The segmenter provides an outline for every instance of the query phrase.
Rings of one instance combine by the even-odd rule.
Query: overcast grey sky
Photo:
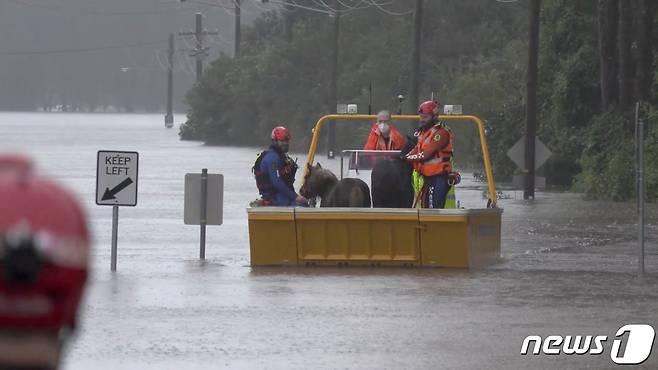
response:
[[[219,55],[220,51],[231,54],[233,49],[233,0],[188,0],[183,3],[173,0],[0,0],[0,110],[28,110],[54,102],[81,105],[107,104],[120,105],[128,98],[136,109],[157,110],[164,102],[164,90],[166,86],[167,40],[169,34],[194,29],[194,12],[204,13],[204,29],[220,31],[218,36],[209,36],[206,42],[210,49],[206,64]],[[194,60],[190,58],[188,50],[193,47],[193,39],[177,37],[175,64],[175,99],[179,110],[183,108],[180,103],[183,94],[194,81]],[[242,24],[248,24],[271,6],[265,6],[256,0],[243,0]]]

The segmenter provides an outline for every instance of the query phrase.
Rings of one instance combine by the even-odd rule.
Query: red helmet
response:
[[[424,114],[428,114],[437,115],[440,113],[439,108],[440,104],[436,101],[430,100],[422,103],[419,107],[418,113]]]
[[[281,141],[289,140],[292,138],[288,129],[282,126],[277,126],[272,130],[271,134],[271,138],[272,140]]]
[[[77,203],[70,194],[54,184],[31,173],[29,162],[18,156],[0,155],[0,328],[27,329],[57,329],[74,326],[77,309],[87,277],[89,245],[89,235],[83,214]]]

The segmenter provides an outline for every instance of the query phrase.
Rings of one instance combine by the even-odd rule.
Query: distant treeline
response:
[[[648,120],[647,157],[647,197],[654,200],[658,197],[658,76],[656,70],[658,5],[649,0],[590,0],[586,1],[544,0],[542,4],[540,32],[538,111],[538,136],[553,150],[553,156],[539,171],[551,184],[567,186],[595,197],[623,200],[634,196],[634,102],[642,101],[641,116]],[[336,109],[330,103],[330,86],[333,26],[333,17],[298,10],[267,14],[243,31],[242,54],[236,59],[223,56],[213,62],[201,82],[187,93],[189,107],[188,122],[181,126],[180,138],[224,145],[266,145],[273,125],[284,124],[292,129],[296,149],[306,149],[309,143],[313,124],[319,117]],[[488,140],[497,180],[507,180],[517,169],[505,152],[523,135],[525,124],[525,98],[529,12],[527,2],[513,2],[444,0],[439,2],[425,1],[423,17],[420,101],[429,98],[433,92],[442,103],[463,105],[465,113],[478,115],[486,121]],[[408,95],[411,66],[413,17],[369,8],[344,14],[340,17],[338,102],[358,103],[360,114],[367,111],[371,84],[373,111],[398,108],[397,94]],[[456,161],[464,166],[479,165],[480,152],[475,132],[471,127],[456,125]],[[367,134],[369,125],[349,126],[339,122],[337,133],[338,149],[361,148]],[[412,10],[415,0],[396,1],[396,13]],[[417,102],[406,102],[403,112],[412,113]],[[411,129],[411,124],[401,124],[403,132]]]

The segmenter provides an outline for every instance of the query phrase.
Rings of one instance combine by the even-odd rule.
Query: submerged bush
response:
[[[628,127],[633,127],[633,117],[609,113],[598,116],[593,120],[585,141],[589,144],[584,149],[581,161],[583,171],[578,175],[574,190],[585,192],[588,198],[597,199],[609,199],[619,201],[623,201],[636,198],[636,157],[634,132],[628,130]],[[655,110],[648,113],[644,124],[649,127],[645,131],[645,199],[649,201],[656,201],[658,197],[658,126],[658,116]]]

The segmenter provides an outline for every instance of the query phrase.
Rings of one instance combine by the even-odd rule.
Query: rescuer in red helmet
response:
[[[438,120],[440,104],[436,101],[430,100],[422,103],[419,108],[418,112],[420,116],[419,127],[414,134],[418,139],[415,147],[406,155],[406,159],[423,178],[423,186],[417,197],[421,202],[421,208],[444,208],[447,194],[451,186],[459,182],[458,174],[452,172],[451,160],[453,155],[453,135],[449,128]]]
[[[286,154],[289,149],[289,144],[291,137],[289,130],[282,126],[277,126],[272,130],[271,135],[272,143],[267,151],[260,152],[252,169],[254,173],[258,190],[262,197],[262,200],[258,201],[258,205],[285,206],[308,205],[308,200],[295,192],[294,187],[295,176],[298,166],[295,161]]]
[[[24,157],[12,155],[0,155],[0,368],[23,369],[57,369],[63,345],[75,326],[78,308],[88,272],[89,234],[83,213],[71,195],[60,187],[32,173],[30,161]]]

